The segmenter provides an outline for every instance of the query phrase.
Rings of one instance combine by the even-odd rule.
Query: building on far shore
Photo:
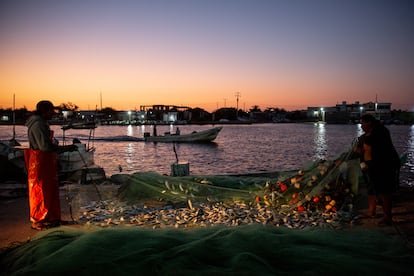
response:
[[[268,108],[263,111],[259,109],[246,112],[239,110],[239,112],[234,108],[221,108],[211,113],[199,108],[192,108],[184,106],[164,105],[143,105],[138,109],[118,111],[111,108],[106,108],[99,110],[61,110],[53,119],[52,124],[60,124],[92,122],[103,125],[108,124],[120,124],[118,125],[133,124],[137,125],[144,124],[183,124],[194,123],[201,124],[224,123],[278,123],[301,122],[321,122],[333,124],[340,124],[359,123],[360,119],[363,114],[372,114],[378,119],[387,124],[393,123],[398,124],[414,124],[414,112],[391,110],[391,103],[372,102],[360,103],[359,101],[349,104],[345,101],[343,102],[334,106],[313,106],[303,110],[287,111],[283,109],[275,108]],[[31,114],[26,108],[14,110],[10,109],[0,109],[0,124],[23,124]]]
[[[353,123],[358,122],[363,114],[371,114],[380,120],[384,120],[385,121],[391,119],[391,103],[383,103],[375,102],[361,103],[357,100],[355,103],[349,104],[345,100],[340,104],[336,104],[336,106],[328,107],[307,107],[307,117],[315,121],[319,121],[329,123],[338,123],[336,124]]]

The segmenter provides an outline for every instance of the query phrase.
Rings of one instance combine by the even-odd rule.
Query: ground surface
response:
[[[6,247],[27,241],[40,232],[30,228],[29,215],[28,199],[26,195],[22,194],[11,197],[0,197],[0,221],[2,229],[0,237],[0,248]],[[379,227],[389,235],[400,235],[403,239],[407,241],[408,246],[414,247],[414,189],[410,188],[401,188],[394,196],[394,206],[393,210],[394,220],[394,226]],[[360,219],[348,226],[351,228],[372,228],[379,229],[376,223],[379,219]],[[70,221],[71,217],[69,206],[65,196],[65,192],[61,192],[62,219]],[[377,208],[378,214],[381,215],[382,211],[378,205]],[[84,227],[81,225],[72,225],[68,227]],[[366,212],[363,208],[360,212]]]

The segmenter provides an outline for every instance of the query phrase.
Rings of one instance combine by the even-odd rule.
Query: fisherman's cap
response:
[[[55,107],[51,101],[45,100],[41,100],[43,101],[39,101],[36,106],[36,110],[38,111],[42,111],[52,109],[54,110],[59,108],[57,107]]]

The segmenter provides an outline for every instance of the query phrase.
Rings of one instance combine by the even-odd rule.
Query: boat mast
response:
[[[102,92],[100,92],[100,109],[102,112]]]
[[[15,130],[15,94],[13,94],[13,109],[12,113],[13,119],[13,132],[12,139],[15,140],[16,133]]]

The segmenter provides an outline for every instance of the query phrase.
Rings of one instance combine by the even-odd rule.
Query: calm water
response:
[[[344,151],[348,150],[355,138],[363,133],[359,125],[322,125],[308,123],[306,124],[271,124],[249,125],[224,125],[216,140],[212,143],[206,144],[176,144],[175,146],[179,161],[186,161],[190,163],[190,173],[195,175],[210,174],[227,174],[297,169],[308,161],[323,158],[334,158]],[[124,136],[143,137],[144,132],[152,132],[152,126],[99,126],[95,131],[95,163],[103,167],[108,176],[119,172],[119,166],[124,174],[140,171],[153,171],[163,174],[170,174],[172,163],[176,162],[173,143],[148,143],[137,141],[121,141]],[[399,126],[391,125],[387,126],[391,132],[394,144],[399,153],[408,152],[408,162],[402,169],[402,184],[414,187],[414,126]],[[85,142],[89,134],[89,130],[70,130],[65,132],[66,142],[70,141],[75,136]],[[26,128],[22,126],[16,126],[16,138],[27,145]],[[180,126],[182,134],[206,129],[212,126]],[[0,126],[0,139],[9,139],[12,134],[12,126]],[[174,132],[175,128],[171,126],[158,126],[156,131],[160,134],[169,131]],[[58,139],[62,141],[63,131],[57,126],[52,126]]]

